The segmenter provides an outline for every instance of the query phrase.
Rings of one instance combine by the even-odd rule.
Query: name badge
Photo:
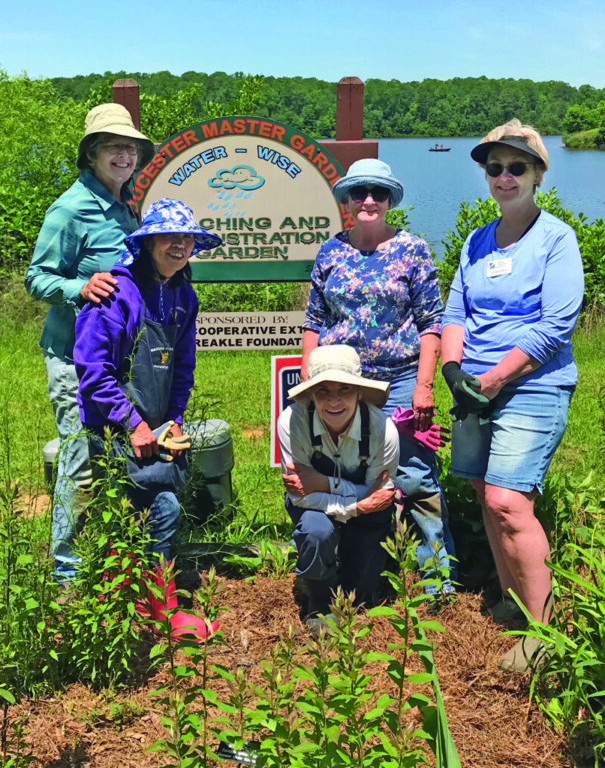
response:
[[[512,256],[499,259],[488,261],[486,273],[487,277],[493,277],[510,274],[512,270]]]

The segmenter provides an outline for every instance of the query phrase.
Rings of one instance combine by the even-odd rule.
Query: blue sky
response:
[[[394,0],[345,2],[341,0],[236,0],[185,2],[90,0],[12,0],[4,6],[0,31],[0,67],[13,76],[25,72],[31,77],[68,76],[118,70],[149,72],[167,70],[175,74],[189,71],[301,76],[336,81],[345,76],[375,77],[400,81],[473,76],[528,78],[535,80],[562,80],[576,86],[586,83],[600,88],[605,87],[605,2],[601,0],[511,0],[492,4],[484,0]]]

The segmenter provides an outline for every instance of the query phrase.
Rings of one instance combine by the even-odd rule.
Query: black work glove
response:
[[[442,374],[454,398],[459,406],[468,413],[479,413],[485,409],[489,404],[489,399],[480,393],[481,382],[474,376],[462,370],[459,363],[451,361],[442,366]]]

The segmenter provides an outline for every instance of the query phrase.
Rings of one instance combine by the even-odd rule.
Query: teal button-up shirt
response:
[[[72,360],[75,318],[82,304],[80,293],[85,284],[95,272],[108,272],[124,249],[124,238],[137,228],[138,222],[128,205],[115,199],[104,185],[91,173],[83,171],[73,185],[49,207],[37,240],[32,260],[26,275],[26,287],[31,297],[50,303],[40,343],[43,349],[63,359]]]

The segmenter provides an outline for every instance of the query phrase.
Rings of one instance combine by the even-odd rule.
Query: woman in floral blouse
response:
[[[363,376],[390,382],[390,395],[384,409],[389,416],[397,406],[414,409],[415,428],[423,432],[431,426],[434,406],[433,377],[440,350],[440,330],[443,307],[429,248],[425,241],[385,223],[387,209],[397,206],[403,198],[403,188],[386,163],[375,159],[363,159],[352,164],[346,175],[333,186],[334,195],[354,220],[353,228],[339,233],[321,246],[311,276],[312,285],[304,324],[302,378],[306,380],[308,355],[317,345],[346,344],[353,346],[360,355]],[[447,511],[439,483],[434,451],[401,434],[397,483],[406,497],[405,504],[418,529],[420,542],[417,552],[421,569],[437,549],[443,564],[448,565],[447,555],[454,555],[454,548],[447,522]],[[443,590],[452,592],[453,588],[447,580]]]

